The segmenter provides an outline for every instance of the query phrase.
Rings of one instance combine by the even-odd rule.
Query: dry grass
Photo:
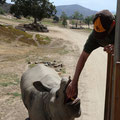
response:
[[[20,39],[18,40],[24,43],[26,43],[32,45],[36,45],[33,39],[32,40],[32,35],[29,34],[20,30],[16,29],[11,26],[5,27],[7,26],[0,26],[0,36],[4,37],[4,39],[0,39],[0,41],[6,42],[9,43],[14,42],[18,39],[16,38],[22,35],[23,36],[22,39]]]
[[[1,41],[9,43],[14,42],[18,40],[20,42],[24,43],[28,45],[32,45],[36,46],[36,44],[32,37],[32,35],[20,30],[16,29],[11,26],[6,26],[8,27],[4,26],[1,25],[0,28],[0,37],[1,35],[0,40]],[[46,37],[38,35],[36,36],[37,38],[37,42],[38,40],[39,44],[45,44],[45,45],[50,43],[51,39],[50,41],[50,38],[45,36]],[[17,38],[20,37],[19,39]]]
[[[36,38],[39,43],[39,44],[44,45],[50,44],[51,40],[48,36],[43,36],[38,34],[37,33]]]

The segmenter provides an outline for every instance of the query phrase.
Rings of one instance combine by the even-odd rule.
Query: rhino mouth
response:
[[[80,99],[78,98],[75,99],[75,100],[71,102],[71,105],[78,105],[80,103]]]
[[[70,98],[66,100],[66,98],[64,103],[67,105],[70,105],[75,106],[79,104],[80,104],[80,100],[77,96],[76,98]]]
[[[66,94],[66,89],[68,85],[70,82],[69,80],[65,88],[64,97],[65,95],[64,100],[64,104],[71,105],[75,105],[80,104],[80,99],[78,97],[78,93],[77,91],[77,95],[72,98],[68,98]]]

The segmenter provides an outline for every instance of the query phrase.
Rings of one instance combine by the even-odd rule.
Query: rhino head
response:
[[[47,119],[54,120],[73,120],[81,115],[80,104],[80,99],[76,97],[73,101],[72,99],[67,99],[66,94],[65,91],[67,86],[69,82],[67,79],[63,78],[61,81],[60,87],[58,88],[49,88],[49,87],[44,85],[39,81],[38,81],[34,83],[33,84],[36,89],[41,92],[42,90],[43,94],[44,107],[47,116],[50,117]],[[66,102],[66,98],[67,100]]]

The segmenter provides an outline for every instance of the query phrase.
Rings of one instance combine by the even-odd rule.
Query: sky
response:
[[[114,11],[116,11],[117,1],[118,0],[49,0],[50,2],[54,2],[54,5],[58,6],[61,5],[66,5],[77,4],[90,9],[93,10],[99,11],[105,9],[107,9],[113,12]],[[6,1],[10,3],[11,0],[8,0]]]

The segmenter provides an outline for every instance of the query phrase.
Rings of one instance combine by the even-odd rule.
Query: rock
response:
[[[30,60],[28,63],[29,64],[31,64]]]
[[[52,62],[47,62],[48,66],[52,66],[51,63]]]
[[[61,64],[61,67],[63,67],[63,64]]]
[[[55,63],[56,63],[56,60],[52,61]]]
[[[60,72],[60,69],[55,69],[56,72]]]
[[[14,28],[25,32],[25,28],[24,28],[21,26],[17,26]]]
[[[24,26],[23,26],[26,30],[30,30],[40,32],[49,32],[49,31],[46,26],[45,26],[41,24],[35,23],[37,24],[33,23],[31,24],[24,24]]]
[[[54,68],[57,68],[58,66],[59,65],[54,65]]]
[[[43,65],[48,66],[48,64],[46,63]]]
[[[37,62],[36,60],[35,64],[39,64],[38,60]]]

